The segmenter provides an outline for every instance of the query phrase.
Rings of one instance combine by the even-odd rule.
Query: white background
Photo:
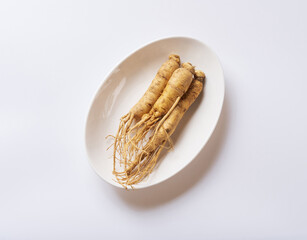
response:
[[[0,218],[0,239],[189,239],[280,239],[307,239],[307,191],[307,154],[306,149],[307,125],[307,96],[306,61],[307,52],[306,1],[121,1],[13,1],[0,2]],[[85,122],[92,98],[106,75],[119,61],[142,45],[160,38],[177,35],[197,38],[212,47],[221,60],[224,71],[226,84],[226,95],[223,111],[215,132],[207,145],[196,159],[184,170],[166,182],[148,189],[130,192],[117,189],[101,180],[91,169],[87,160],[84,140]]]

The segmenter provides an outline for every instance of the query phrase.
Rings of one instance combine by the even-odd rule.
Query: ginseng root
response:
[[[129,112],[121,118],[118,130],[114,138],[113,149],[113,172],[116,177],[116,163],[118,159],[119,164],[122,164],[123,162],[122,156],[124,155],[122,151],[125,144],[127,140],[127,134],[130,130],[131,126],[137,121],[145,114],[149,112],[154,104],[162,93],[168,81],[171,77],[174,71],[180,67],[180,56],[172,54],[166,62],[161,66],[146,92],[138,102],[138,103],[133,106]]]
[[[166,143],[170,141],[170,136],[172,135],[184,114],[192,104],[197,98],[202,90],[204,84],[205,74],[201,71],[197,70],[195,73],[195,78],[191,84],[187,92],[182,97],[177,105],[165,120],[161,126],[155,129],[155,133],[146,144],[143,149],[135,158],[130,164],[125,173],[125,177],[121,178],[121,184],[126,186],[130,186],[138,183],[144,179],[147,175],[151,173],[155,166],[157,162],[159,156]]]
[[[128,143],[124,147],[124,152],[129,154],[130,158],[134,156],[136,152],[138,152],[143,143],[140,141],[145,141],[145,137],[149,131],[157,126],[162,124],[165,119],[171,112],[178,103],[180,99],[183,95],[188,89],[193,79],[193,75],[195,72],[194,67],[189,63],[183,63],[181,68],[176,69],[167,84],[164,90],[153,106],[149,113],[143,115],[141,120],[129,131],[128,137],[130,138]]]
[[[118,149],[120,157],[121,157],[120,162],[123,162],[124,166],[124,171],[119,172],[119,171],[113,173],[120,184],[122,178],[127,178],[127,173],[126,168],[130,165],[132,160],[141,152],[143,147],[146,143],[146,140],[151,136],[145,136],[150,134],[150,130],[162,123],[165,119],[171,112],[179,101],[182,96],[187,90],[192,82],[195,71],[193,66],[189,63],[183,63],[181,67],[175,70],[168,82],[161,95],[154,104],[151,110],[147,113],[142,116],[141,120],[132,127],[129,131],[125,133],[129,141],[122,141],[123,144],[117,145]]]

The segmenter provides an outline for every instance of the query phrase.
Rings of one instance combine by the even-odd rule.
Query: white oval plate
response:
[[[205,44],[195,39],[183,37],[172,37],[153,42],[141,48],[130,55],[115,67],[115,68],[106,78],[96,95],[91,106],[88,116],[86,127],[86,145],[90,164],[98,175],[107,182],[118,187],[123,187],[115,182],[112,173],[113,162],[112,157],[112,148],[107,150],[113,140],[104,138],[110,134],[115,135],[118,127],[120,117],[129,112],[130,108],[138,101],[147,89],[150,83],[154,77],[161,64],[167,60],[169,54],[174,53],[180,55],[182,62],[188,61],[192,63],[196,68],[204,71],[206,75],[206,81],[204,91],[186,113],[181,121],[172,137],[174,144],[174,149],[161,155],[160,160],[158,165],[151,175],[142,182],[134,186],[134,188],[145,188],[160,183],[165,180],[176,174],[191,162],[203,148],[210,137],[217,123],[223,104],[225,87],[222,69],[219,61],[215,53]]]

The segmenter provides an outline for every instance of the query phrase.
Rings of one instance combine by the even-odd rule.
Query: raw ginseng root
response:
[[[118,182],[121,182],[121,178],[126,178],[126,168],[130,165],[132,160],[141,152],[142,152],[142,148],[148,138],[149,131],[154,128],[161,125],[165,119],[171,112],[185,92],[187,91],[193,79],[193,75],[195,72],[194,67],[189,63],[183,63],[181,68],[176,69],[169,80],[166,86],[161,95],[157,100],[150,111],[142,116],[142,119],[129,130],[127,134],[129,141],[118,147],[120,148],[119,152],[124,163],[124,171],[115,173]]]
[[[121,118],[118,130],[116,136],[114,137],[113,152],[113,172],[116,177],[116,161],[118,160],[120,164],[124,162],[121,157],[123,155],[122,151],[123,147],[127,140],[127,134],[131,127],[133,123],[139,119],[145,114],[149,112],[154,104],[162,93],[168,81],[172,75],[174,71],[180,67],[180,56],[172,54],[166,62],[161,66],[151,84],[145,93],[139,101],[133,106],[129,112]],[[119,157],[116,156],[119,155]]]
[[[195,73],[195,78],[191,84],[187,92],[182,97],[177,105],[170,114],[160,127],[155,129],[154,135],[151,138],[141,151],[130,164],[126,171],[126,177],[121,179],[121,183],[125,186],[130,186],[138,183],[143,180],[144,177],[151,173],[155,166],[158,158],[162,150],[167,142],[170,142],[170,137],[173,133],[184,114],[196,99],[199,95],[203,88],[204,83],[205,75],[202,71],[197,70]]]

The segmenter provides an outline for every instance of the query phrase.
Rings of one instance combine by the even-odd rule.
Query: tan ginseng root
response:
[[[126,171],[126,178],[121,180],[125,186],[130,186],[138,183],[144,179],[147,175],[151,173],[155,166],[158,158],[165,144],[170,141],[170,136],[172,135],[183,116],[202,91],[204,84],[205,74],[201,71],[197,70],[195,73],[195,78],[191,84],[187,92],[182,97],[177,105],[170,114],[160,127],[155,129],[155,133],[144,147],[142,152],[137,156]]]
[[[155,103],[149,113],[143,115],[141,120],[135,125],[131,128],[127,135],[129,139],[129,141],[119,147],[124,147],[120,151],[121,156],[125,165],[123,172],[118,172],[116,176],[119,183],[122,183],[121,179],[127,179],[126,169],[130,166],[132,161],[139,153],[143,151],[142,148],[146,143],[146,139],[149,139],[150,135],[150,130],[163,123],[164,120],[168,115],[172,111],[183,95],[187,90],[192,82],[195,71],[193,66],[189,63],[183,63],[181,68],[179,68],[173,73],[161,95]]]
[[[121,159],[123,146],[127,139],[127,134],[131,127],[133,123],[141,119],[142,116],[150,111],[152,107],[162,93],[168,81],[172,75],[174,71],[180,67],[180,56],[172,54],[167,61],[163,63],[149,87],[138,103],[134,105],[128,113],[122,117],[121,116],[119,127],[115,137],[114,136],[113,151],[113,174],[117,177],[116,162],[118,162],[120,166],[123,162],[122,157]]]
[[[149,131],[151,129],[162,123],[167,116],[178,103],[180,99],[183,95],[188,89],[192,81],[195,70],[193,66],[189,63],[183,63],[181,67],[175,70],[173,74],[169,80],[163,92],[153,106],[149,113],[143,115],[141,120],[133,127],[131,128],[129,138],[130,136],[130,140],[126,146],[126,150],[129,150],[129,148],[134,149],[140,141],[143,141],[145,136]]]

